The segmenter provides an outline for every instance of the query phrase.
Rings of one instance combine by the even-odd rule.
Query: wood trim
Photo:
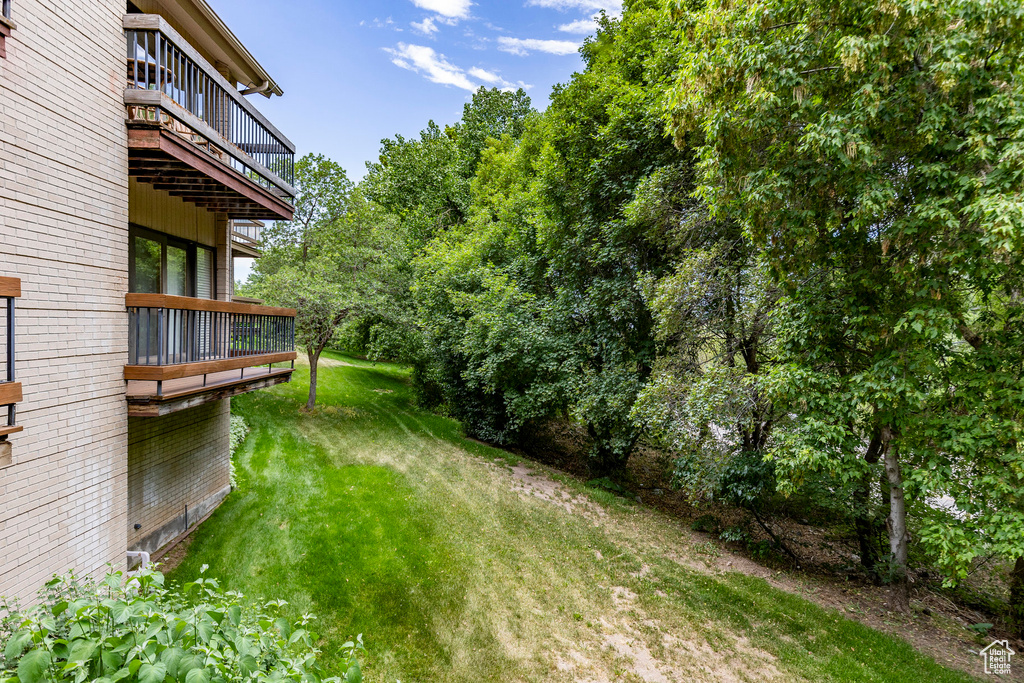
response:
[[[258,249],[233,239],[232,246],[233,255],[251,258],[260,258],[262,255]]]
[[[0,426],[0,437],[5,437],[11,434],[18,433],[24,430],[23,426]]]
[[[223,185],[229,189],[271,212],[280,220],[291,220],[295,209],[290,205],[218,161],[211,159],[188,142],[161,128],[148,128],[128,127],[128,149],[158,150]]]
[[[198,389],[193,389],[162,397],[149,397],[137,396],[128,398],[128,417],[157,417],[188,409],[211,402],[270,387],[290,381],[292,369],[284,369],[263,375]]]
[[[222,134],[197,116],[183,107],[162,91],[127,88],[124,92],[124,100],[126,105],[161,107],[171,116],[189,127],[196,133],[204,137],[221,149],[277,185],[282,192],[293,197],[297,194],[297,190],[279,176],[233,144],[227,141]]]
[[[156,14],[130,14],[123,16],[123,28],[130,30],[159,31],[165,35],[177,48],[205,71],[208,77],[227,92],[230,97],[282,141],[293,154],[297,148],[287,137],[262,115],[256,107],[243,96],[186,40],[161,16]]]
[[[259,366],[273,363],[294,361],[297,357],[297,352],[284,352],[280,353],[240,357],[213,361],[159,366],[141,365],[126,365],[124,369],[124,380],[163,381]]]
[[[0,297],[20,297],[22,294],[21,285],[21,281],[19,278],[11,277],[0,277]]]
[[[18,382],[7,382],[5,383],[0,383],[0,406],[20,403],[23,399],[22,384]]]
[[[296,317],[296,309],[272,307],[256,304],[251,304],[159,294],[145,293],[128,293],[125,297],[126,308],[164,308],[186,310],[220,312],[253,315],[263,315],[289,317]]]

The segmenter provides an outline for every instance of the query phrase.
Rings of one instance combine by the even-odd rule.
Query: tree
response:
[[[701,142],[702,194],[717,217],[735,219],[766,256],[799,314],[782,333],[786,361],[775,376],[780,395],[805,403],[798,427],[774,455],[794,487],[807,471],[831,471],[846,479],[862,477],[877,460],[885,470],[894,606],[907,610],[908,518],[915,518],[921,543],[935,555],[949,583],[961,579],[980,552],[994,552],[1013,560],[1024,555],[1024,459],[1020,438],[1024,406],[1016,387],[1021,380],[1021,249],[1024,244],[1024,210],[1021,203],[1024,114],[1020,61],[1024,48],[1024,7],[1008,0],[960,0],[948,3],[876,2],[865,0],[768,0],[752,6],[713,1],[694,13],[677,4],[675,15],[685,48],[668,117],[681,144],[690,136]],[[945,495],[953,506],[933,504]]]
[[[717,500],[746,509],[782,551],[797,559],[773,528],[771,517],[777,496],[774,468],[764,460],[781,422],[785,423],[788,411],[772,402],[766,382],[776,358],[774,323],[781,295],[759,254],[735,222],[711,219],[704,204],[692,197],[694,169],[690,163],[656,172],[637,193],[626,213],[630,220],[649,223],[651,232],[661,232],[665,250],[670,254],[675,268],[660,278],[648,278],[644,295],[655,318],[655,332],[660,348],[651,374],[631,413],[653,443],[674,457],[674,482],[695,502]]]
[[[488,139],[499,140],[507,136],[513,140],[519,140],[524,134],[527,120],[535,111],[532,107],[530,98],[523,89],[508,91],[495,88],[487,89],[482,86],[464,106],[462,119],[458,127],[458,143],[464,162],[464,175],[470,176],[474,175],[481,156],[487,145]]]
[[[296,308],[296,335],[298,344],[306,350],[310,366],[310,385],[306,409],[313,410],[316,401],[318,360],[344,322],[373,308],[384,283],[390,280],[388,271],[396,250],[391,243],[392,224],[375,213],[358,190],[354,190],[343,169],[334,162],[320,155],[306,155],[296,165],[297,187],[300,193],[296,200],[296,221],[280,224],[267,233],[265,252],[254,266],[252,289],[269,303]]]
[[[307,154],[295,163],[295,186],[298,193],[294,203],[294,215],[291,221],[278,221],[270,223],[262,233],[262,241],[266,247],[290,246],[299,248],[301,260],[307,259],[310,246],[315,244],[321,232],[336,222],[345,211],[348,198],[352,191],[353,184],[339,165],[320,154]]]
[[[629,414],[653,367],[657,352],[653,317],[644,298],[642,282],[648,274],[658,278],[670,265],[657,235],[650,234],[645,223],[628,220],[624,211],[646,179],[660,169],[685,163],[691,156],[672,147],[659,114],[666,81],[677,66],[676,38],[658,2],[639,0],[628,3],[621,19],[601,16],[597,33],[581,50],[587,68],[565,85],[556,87],[545,115],[546,138],[539,162],[538,188],[544,204],[544,223],[539,238],[548,262],[553,314],[561,324],[560,334],[569,355],[566,361],[572,415],[585,425],[593,443],[590,464],[594,476],[608,476],[624,468],[642,432]]]

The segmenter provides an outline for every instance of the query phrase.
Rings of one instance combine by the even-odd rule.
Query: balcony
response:
[[[129,317],[129,359],[124,371],[130,416],[141,417],[159,416],[289,381],[294,368],[295,310],[156,294],[127,294],[126,301]],[[273,367],[280,363],[288,363],[286,367]]]
[[[0,406],[6,408],[6,424],[0,421],[0,442],[4,442],[9,435],[22,431],[22,427],[16,425],[16,404],[21,402],[23,398],[21,384],[15,381],[15,299],[21,296],[21,282],[18,278],[0,277],[0,298],[5,304],[6,333],[2,339],[4,373],[0,380]],[[2,449],[0,449],[0,467],[6,457]]]
[[[261,229],[265,226],[261,221],[251,220],[237,220],[232,222],[232,252],[235,257],[257,258],[261,257],[260,246]]]
[[[129,175],[191,203],[238,220],[290,220],[292,216],[295,146],[158,14],[130,14],[123,17],[127,48],[127,79],[124,100],[127,110],[129,158]]]

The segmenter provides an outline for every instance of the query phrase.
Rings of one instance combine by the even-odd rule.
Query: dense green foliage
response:
[[[0,680],[5,683],[96,682],[103,683],[226,683],[232,681],[273,681],[358,683],[363,678],[356,656],[362,649],[362,640],[345,643],[335,656],[345,677],[322,679],[311,627],[313,617],[305,614],[296,624],[278,614],[288,604],[279,600],[255,607],[239,593],[221,593],[217,580],[203,576],[176,589],[165,587],[163,574],[146,567],[128,577],[117,571],[107,575],[99,586],[70,574],[55,577],[42,589],[35,605],[23,611],[12,605],[0,606]]]
[[[996,0],[962,0],[944,3],[849,0],[770,0],[751,6],[711,2],[699,13],[677,8],[677,21],[685,49],[673,96],[673,123],[678,134],[700,136],[701,195],[718,219],[736,221],[764,256],[790,302],[778,322],[780,345],[772,378],[774,396],[798,417],[770,453],[788,488],[798,488],[809,472],[829,472],[842,483],[884,478],[890,501],[888,520],[893,579],[905,587],[909,515],[915,518],[915,532],[951,583],[965,577],[975,559],[990,552],[1016,559],[1024,555],[1024,398],[1021,394],[1024,248],[1024,93],[1020,62],[1024,47],[1024,10],[1020,3]]]
[[[534,112],[525,94],[482,89],[466,104],[461,121],[445,127],[431,121],[418,138],[388,139],[357,190],[336,184],[359,221],[315,219],[310,224],[331,226],[321,248],[330,269],[360,275],[326,299],[344,309],[344,321],[322,335],[359,352],[410,362],[421,403],[458,419],[469,434],[496,444],[525,445],[538,426],[569,425],[586,432],[595,477],[620,475],[639,442],[670,454],[674,481],[697,501],[718,499],[747,510],[780,549],[772,518],[801,507],[825,513],[856,537],[863,566],[879,581],[895,582],[898,607],[913,554],[955,585],[987,556],[1017,562],[1015,601],[1024,616],[1024,303],[1020,284],[1024,279],[1024,84],[1024,8],[1009,0],[958,0],[944,4],[912,0],[766,0],[757,3],[629,1],[619,19],[603,17],[581,50],[586,68],[555,88],[546,112]],[[287,240],[291,255],[307,254],[303,232],[293,228]]]

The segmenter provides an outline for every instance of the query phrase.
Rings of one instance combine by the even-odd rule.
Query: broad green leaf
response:
[[[4,656],[7,661],[12,661],[18,658],[24,650],[32,641],[32,633],[29,631],[19,631],[12,636],[8,642],[4,650]]]
[[[258,666],[257,660],[251,654],[245,654],[240,657],[238,661],[240,670],[244,677],[247,677],[257,670]]]
[[[157,662],[157,664],[143,663],[138,672],[138,683],[162,683],[167,673],[167,668],[165,664]]]
[[[47,650],[40,649],[30,651],[22,657],[17,666],[17,672],[20,683],[39,683],[45,680],[45,673],[51,662],[50,654]]]
[[[205,668],[195,668],[188,672],[184,679],[185,683],[210,683],[211,677]]]
[[[98,642],[90,640],[78,640],[71,643],[70,653],[67,659],[71,662],[87,662],[93,657],[99,645]]]

